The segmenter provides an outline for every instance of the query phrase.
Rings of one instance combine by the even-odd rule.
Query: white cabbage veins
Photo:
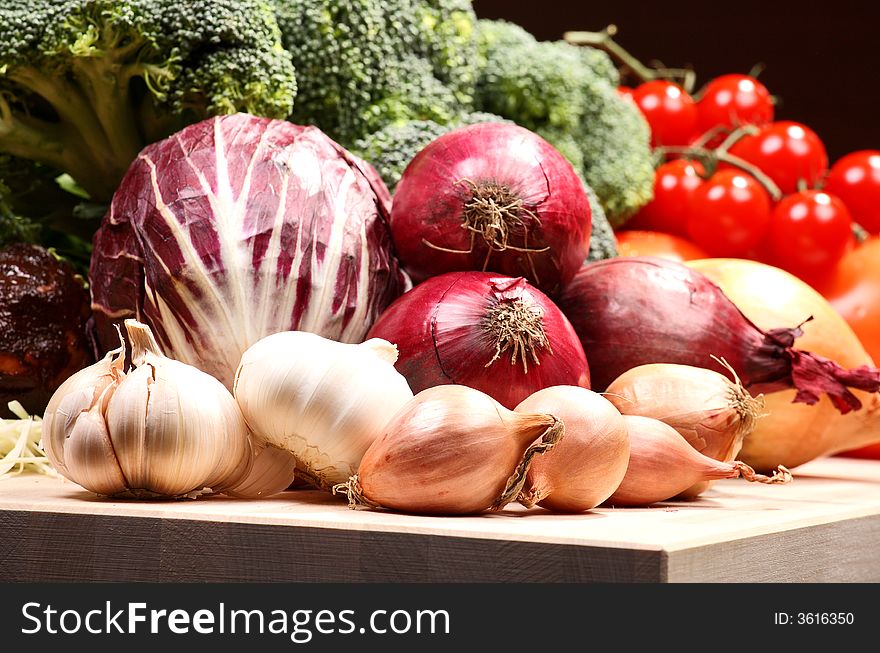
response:
[[[393,255],[387,224],[390,197],[375,171],[315,128],[241,114],[205,120],[143,150],[126,175],[96,236],[90,274],[93,306],[101,344],[112,345],[117,337],[112,325],[132,316],[151,325],[166,355],[201,368],[230,386],[243,350],[266,335],[286,330],[303,330],[344,342],[360,342],[379,313],[404,290],[406,283]]]

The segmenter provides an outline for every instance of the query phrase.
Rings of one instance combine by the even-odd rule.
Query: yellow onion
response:
[[[812,320],[803,325],[803,334],[797,343],[800,348],[833,360],[846,368],[875,364],[848,324],[818,292],[796,277],[782,270],[756,261],[736,259],[703,259],[685,263],[715,282],[748,318],[761,328],[784,325],[797,325],[812,315]],[[744,441],[739,458],[757,469],[768,470],[779,464],[794,467],[816,458],[880,441],[880,394],[852,390],[863,405],[860,409],[842,415],[824,395],[815,405],[793,404],[795,390],[784,390],[764,395],[766,415]]]

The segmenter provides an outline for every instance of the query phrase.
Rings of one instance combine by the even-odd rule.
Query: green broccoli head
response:
[[[650,141],[650,131],[646,121],[634,103],[620,96],[615,87],[602,80],[596,80],[591,87],[581,128],[577,136],[584,159],[583,175],[599,197],[612,225],[617,226],[622,224],[642,206],[651,200],[653,195],[654,170]]]
[[[478,22],[479,66],[475,105],[481,110],[498,114],[540,134],[562,152],[596,192],[612,224],[620,224],[651,198],[653,186],[653,170],[647,125],[637,109],[616,94],[619,75],[608,55],[596,49],[574,46],[561,41],[541,42],[519,26],[504,21],[482,20]]]
[[[587,262],[593,262],[608,259],[618,256],[617,241],[613,229],[595,192],[586,182],[585,187],[591,209],[592,221],[591,239],[588,253]]]
[[[396,0],[390,3],[371,0],[274,0],[285,47],[290,51],[296,68],[299,92],[292,118],[296,122],[316,125],[345,146],[350,146],[358,139],[390,123],[421,119],[447,122],[471,103],[475,76],[475,16],[467,0]]]
[[[144,145],[189,123],[213,114],[243,111],[274,117],[286,117],[291,112],[296,89],[294,70],[289,54],[283,49],[272,7],[263,0],[7,0],[0,10],[0,151],[43,163],[70,174],[97,201],[108,201],[130,162]]]
[[[518,124],[534,131],[554,130],[558,133],[572,133],[580,124],[584,105],[583,90],[595,74],[584,65],[579,49],[562,42],[539,42],[527,31],[515,24],[503,21],[480,20],[478,24],[479,70],[475,95],[475,104],[478,110],[497,114],[512,119]]]

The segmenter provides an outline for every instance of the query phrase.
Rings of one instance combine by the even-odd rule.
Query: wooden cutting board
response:
[[[219,497],[174,501],[113,501],[96,497],[71,482],[37,475],[24,475],[0,481],[0,556],[7,581],[118,581],[517,582],[764,582],[880,582],[880,461],[831,458],[815,461],[796,469],[793,483],[783,486],[766,486],[738,480],[720,481],[696,502],[670,502],[643,509],[598,509],[585,514],[565,515],[511,505],[500,513],[471,517],[423,517],[362,509],[350,510],[341,498],[315,491],[296,490],[265,500],[244,501]]]

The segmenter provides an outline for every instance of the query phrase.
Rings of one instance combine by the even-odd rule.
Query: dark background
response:
[[[726,73],[748,73],[756,63],[766,65],[759,78],[780,101],[776,108],[776,118],[800,121],[814,129],[825,142],[832,160],[857,149],[880,149],[880,87],[880,4],[872,0],[835,0],[818,3],[767,0],[726,2],[679,0],[672,2],[579,1],[551,0],[474,0],[474,7],[479,17],[504,18],[520,24],[541,39],[559,39],[566,30],[599,30],[612,22],[620,28],[615,40],[645,63],[658,59],[669,67],[692,67],[697,75],[696,89],[714,76]]]

